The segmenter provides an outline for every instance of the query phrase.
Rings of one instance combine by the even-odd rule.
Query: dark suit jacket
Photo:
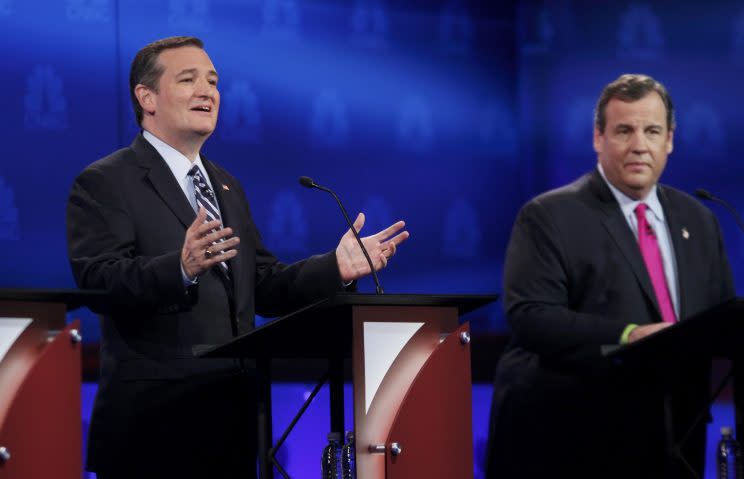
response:
[[[241,241],[238,255],[229,262],[229,279],[217,266],[199,276],[198,285],[185,288],[180,267],[180,257],[186,229],[197,216],[164,160],[140,134],[132,144],[88,166],[74,182],[68,204],[67,217],[69,256],[78,287],[105,290],[109,298],[102,317],[102,374],[90,429],[88,466],[95,471],[150,460],[163,463],[186,462],[203,463],[205,457],[224,463],[235,459],[230,457],[231,441],[236,454],[249,455],[254,442],[250,428],[256,412],[250,409],[250,382],[233,360],[201,360],[193,357],[192,346],[204,344],[219,344],[253,328],[255,312],[268,317],[283,314],[311,301],[334,293],[341,285],[334,252],[289,265],[282,264],[264,247],[254,224],[243,189],[237,180],[220,167],[202,157],[215,191],[225,226],[230,226]],[[243,433],[241,440],[228,440],[224,436]]]
[[[601,361],[600,345],[617,344],[625,327],[632,322],[641,325],[662,321],[658,304],[635,237],[608,186],[596,170],[569,185],[539,196],[522,207],[514,226],[506,258],[504,285],[507,320],[512,332],[512,341],[497,366],[492,414],[489,477],[511,477],[515,475],[526,434],[538,437],[549,457],[542,464],[554,473],[562,470],[573,474],[593,454],[607,468],[599,478],[637,473],[633,467],[664,458],[658,447],[663,421],[653,379],[641,371],[612,371]],[[717,221],[709,210],[688,195],[660,184],[657,191],[670,230],[677,268],[681,321],[735,296],[733,283]],[[541,473],[541,461],[533,461],[518,477],[536,477]],[[706,387],[701,386],[692,392],[700,398]],[[690,375],[704,382],[704,373]]]

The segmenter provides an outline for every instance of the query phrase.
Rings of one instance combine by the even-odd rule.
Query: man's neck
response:
[[[143,128],[162,141],[185,156],[189,161],[194,162],[199,154],[201,148],[206,140],[206,138],[197,137],[192,140],[187,140],[172,138],[155,128],[143,124]]]
[[[597,168],[601,176],[605,182],[614,192],[618,192],[633,201],[644,201],[657,189],[655,184],[651,188],[643,190],[635,190],[618,185],[613,184],[607,177],[600,162],[597,163]]]

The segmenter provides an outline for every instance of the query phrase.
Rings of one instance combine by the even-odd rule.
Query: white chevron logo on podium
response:
[[[424,324],[423,322],[365,322],[363,326],[365,366],[365,415],[369,412],[370,406],[387,372],[406,344]]]

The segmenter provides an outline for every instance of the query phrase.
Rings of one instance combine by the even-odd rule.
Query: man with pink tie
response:
[[[703,406],[708,392],[708,370],[678,364],[685,381],[673,397],[674,432],[665,430],[662,387],[649,371],[610,369],[599,353],[601,345],[631,343],[734,297],[733,282],[718,223],[712,213],[689,195],[658,182],[673,148],[675,125],[673,102],[664,85],[645,75],[623,75],[604,88],[596,105],[593,144],[598,159],[596,168],[573,183],[534,198],[521,209],[514,225],[505,263],[504,304],[513,338],[497,366],[488,455],[488,478],[533,477],[683,477],[692,470],[702,472],[706,421],[698,423],[682,450],[690,466],[671,470],[666,465],[665,434],[669,432],[678,440]]]

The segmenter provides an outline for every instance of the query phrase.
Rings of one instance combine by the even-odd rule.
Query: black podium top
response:
[[[670,362],[692,359],[728,358],[733,359],[744,356],[744,298],[736,298],[703,312],[635,342],[623,346],[606,348],[603,354],[615,364],[646,364],[657,361]]]
[[[105,300],[105,295],[103,291],[62,289],[34,289],[12,288],[0,288],[0,301],[48,302],[55,303],[65,303],[67,311],[71,311],[83,306],[93,306]]]
[[[253,358],[267,357],[280,358],[309,358],[328,357],[329,355],[348,356],[351,348],[351,310],[353,306],[404,306],[427,307],[450,307],[457,308],[459,316],[497,300],[498,295],[466,295],[374,294],[340,293],[334,296],[316,302],[257,328],[222,345],[205,345],[194,348],[194,352],[198,357],[211,358],[242,357]]]

